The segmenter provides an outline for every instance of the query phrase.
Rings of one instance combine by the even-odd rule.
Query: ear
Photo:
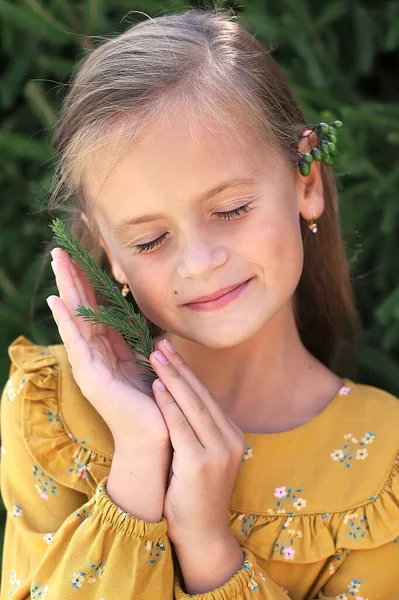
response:
[[[115,260],[108,246],[100,234],[96,234],[87,216],[84,212],[81,212],[80,215],[85,224],[99,244],[104,250],[111,265],[113,277],[121,284],[128,281],[119,265]]]
[[[297,186],[298,209],[302,216],[307,220],[319,218],[324,211],[325,206],[324,201],[323,186],[321,174],[321,161],[312,161],[309,176],[303,176],[298,169],[296,188]],[[303,134],[310,137],[302,137],[298,145],[298,151],[305,153],[311,151],[311,143],[313,147],[318,147],[316,134],[312,130],[306,129]]]

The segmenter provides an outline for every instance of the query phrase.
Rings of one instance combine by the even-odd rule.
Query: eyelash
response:
[[[249,203],[237,208],[230,211],[219,212],[214,214],[222,215],[224,220],[228,221],[236,219],[240,216],[249,211]],[[162,244],[163,239],[164,239],[166,234],[164,234],[157,239],[148,243],[136,245],[137,253],[144,253]]]

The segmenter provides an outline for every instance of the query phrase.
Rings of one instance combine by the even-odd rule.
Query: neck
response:
[[[321,410],[337,392],[342,384],[342,380],[316,359],[304,346],[299,336],[291,305],[287,304],[283,309],[254,336],[237,345],[227,348],[210,348],[172,334],[164,336],[168,338],[196,375],[211,391],[230,418],[245,432],[257,432],[280,431],[294,427],[311,418]]]

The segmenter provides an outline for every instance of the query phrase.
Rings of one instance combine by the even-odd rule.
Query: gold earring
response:
[[[317,233],[318,229],[317,225],[314,220],[314,212],[312,207],[312,212],[313,218],[308,222],[308,226],[310,230],[314,233]]]
[[[121,293],[125,298],[127,294],[128,294],[130,290],[129,286],[125,283],[124,283],[122,288]]]

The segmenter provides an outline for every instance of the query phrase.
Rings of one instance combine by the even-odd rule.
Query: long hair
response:
[[[282,154],[295,177],[298,169],[298,142],[307,125],[284,74],[271,54],[272,49],[266,48],[249,32],[237,22],[237,17],[227,9],[209,10],[190,9],[180,13],[151,18],[131,26],[123,33],[100,44],[82,58],[77,65],[60,112],[52,147],[58,153],[60,173],[54,177],[45,209],[52,211],[62,205],[69,216],[66,220],[70,230],[96,261],[112,277],[111,266],[103,249],[81,219],[81,211],[92,217],[91,206],[85,188],[86,166],[98,156],[111,169],[121,155],[157,116],[166,119],[175,111],[188,111],[191,117],[220,122],[222,129],[237,137],[252,134]],[[295,319],[302,342],[311,353],[334,371],[353,369],[360,339],[361,325],[355,306],[348,261],[341,236],[336,183],[330,167],[321,164],[325,209],[319,220],[319,232],[314,236],[303,217],[300,222],[304,249],[304,266],[294,299]],[[160,334],[163,330],[146,319],[152,336]],[[98,301],[106,305],[106,300],[95,291]],[[54,242],[45,247],[46,260]],[[128,298],[140,313],[133,297],[129,293]],[[93,219],[92,226],[94,232],[100,233]]]

